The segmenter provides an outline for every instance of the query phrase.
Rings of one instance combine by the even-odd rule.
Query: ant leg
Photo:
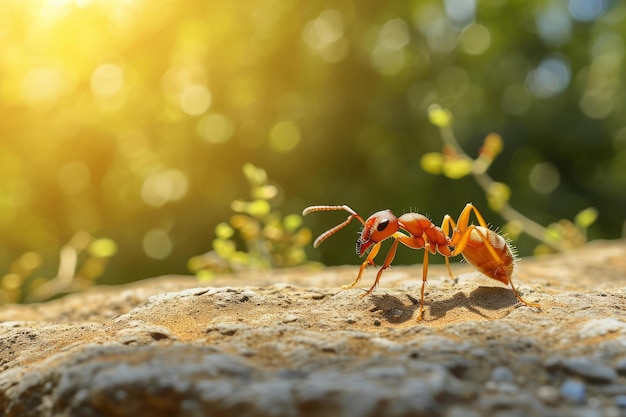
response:
[[[469,219],[471,212],[473,212],[480,226],[487,228],[489,228],[484,218],[475,206],[471,203],[467,203],[459,217],[457,222],[459,225],[459,229],[464,230],[469,223]]]
[[[456,224],[450,215],[446,214],[442,222],[441,228],[446,236],[450,236],[449,231],[450,231],[450,227],[454,230],[457,226]]]
[[[513,283],[510,277],[509,276],[509,281],[513,290],[515,294],[517,299],[523,303],[528,306],[533,307],[540,309],[541,309],[541,306],[540,305],[536,303],[528,302],[519,296],[519,294],[513,285]]]
[[[462,253],[469,241],[473,232],[476,232],[480,237],[483,243],[492,257],[499,265],[503,266],[503,264],[495,249],[485,235],[477,229],[475,225],[471,225],[466,228],[463,231],[458,242],[456,243],[454,251],[452,252],[452,256],[456,256]]]
[[[489,227],[478,209],[470,203],[467,203],[460,215],[456,223],[447,215],[444,219],[444,223],[442,226],[447,236],[448,230],[448,222],[452,227],[451,246],[458,246],[460,242],[463,238],[466,231],[472,225],[469,225],[471,212],[473,212],[480,226],[484,227],[485,229],[489,229]]]
[[[453,219],[446,213],[442,222],[441,228],[446,236],[450,238],[450,226],[454,230],[457,226]],[[449,258],[452,254],[451,253],[449,257],[447,254],[443,254],[445,258],[446,265],[449,276],[454,280],[456,279],[451,269]]]
[[[396,237],[385,259],[384,263],[381,267],[378,272],[374,283],[370,289],[360,297],[364,297],[370,295],[378,284],[383,273],[383,271],[389,267],[395,257],[395,256],[399,242],[399,239]]]
[[[514,293],[514,294],[518,300],[527,306],[536,308],[541,309],[540,305],[536,303],[529,302],[522,298],[516,289],[510,276],[509,278],[509,282]]]
[[[448,256],[445,256],[445,261],[448,273],[452,280],[455,280],[456,278],[453,273],[451,269],[450,261]]]
[[[377,242],[371,249],[365,261],[361,265],[359,272],[355,280],[349,285],[345,285],[341,286],[342,291],[343,290],[349,289],[353,287],[360,281],[363,274],[367,266],[370,265],[375,266],[374,261],[375,256],[377,255],[379,251],[381,246],[381,242]]]
[[[425,293],[425,287],[427,280],[428,264],[429,266],[428,255],[429,252],[426,247],[424,251],[423,268],[423,279],[420,296],[420,307],[417,318],[418,321],[421,321],[423,317],[425,301],[424,297]],[[446,260],[448,259],[446,256]]]

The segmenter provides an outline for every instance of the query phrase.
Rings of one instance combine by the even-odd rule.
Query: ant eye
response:
[[[389,224],[389,219],[384,219],[380,221],[380,222],[377,226],[377,231],[383,231]]]

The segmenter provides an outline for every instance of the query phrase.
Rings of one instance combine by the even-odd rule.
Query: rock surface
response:
[[[0,408],[6,416],[259,416],[522,416],[626,416],[626,241],[595,242],[574,252],[558,256],[521,260],[514,283],[529,301],[541,303],[542,311],[519,305],[511,290],[470,270],[467,264],[452,264],[459,279],[452,281],[438,265],[429,274],[424,321],[414,320],[419,307],[420,266],[395,267],[386,272],[378,289],[370,297],[358,297],[373,279],[373,270],[368,271],[361,287],[340,292],[340,285],[352,282],[358,267],[296,269],[218,278],[205,287],[190,277],[161,277],[121,287],[99,288],[39,305],[0,307]]]

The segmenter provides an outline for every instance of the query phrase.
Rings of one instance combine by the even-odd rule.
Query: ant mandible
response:
[[[373,214],[365,222],[361,216],[347,205],[321,205],[306,207],[302,215],[320,211],[333,211],[344,210],[350,214],[345,221],[321,234],[313,243],[316,248],[325,240],[348,225],[354,219],[360,221],[364,227],[356,244],[356,252],[361,258],[369,249],[369,254],[362,264],[355,280],[349,285],[344,285],[341,289],[350,289],[359,282],[365,269],[369,265],[375,266],[374,261],[383,241],[391,237],[395,240],[389,250],[372,286],[363,296],[370,295],[378,284],[385,269],[389,268],[395,256],[399,242],[412,249],[425,249],[424,252],[420,306],[417,319],[421,321],[424,311],[424,294],[429,262],[428,255],[439,253],[444,256],[449,275],[453,278],[449,258],[461,254],[466,260],[486,276],[511,286],[516,298],[526,306],[541,308],[538,304],[524,300],[513,285],[512,278],[515,262],[513,250],[505,238],[489,228],[482,215],[472,204],[468,203],[461,213],[456,223],[449,215],[445,215],[441,227],[436,226],[424,215],[414,212],[410,212],[397,217],[389,210],[383,210]],[[470,213],[474,213],[479,225],[470,224]]]

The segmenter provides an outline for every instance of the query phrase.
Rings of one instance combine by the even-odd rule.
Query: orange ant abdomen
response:
[[[515,262],[515,258],[511,249],[505,238],[491,230],[480,226],[476,226],[472,231],[467,244],[461,253],[468,263],[476,267],[480,272],[488,277],[499,281],[508,286],[513,273]],[[480,234],[484,236],[491,245],[497,257],[496,259],[486,248],[485,244]]]

